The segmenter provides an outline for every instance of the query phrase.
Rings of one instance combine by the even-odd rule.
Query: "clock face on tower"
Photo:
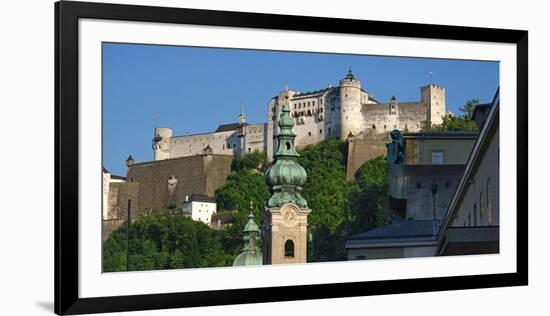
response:
[[[283,220],[286,225],[291,225],[294,223],[298,213],[296,207],[295,207],[291,205],[287,205],[282,208],[281,213]]]

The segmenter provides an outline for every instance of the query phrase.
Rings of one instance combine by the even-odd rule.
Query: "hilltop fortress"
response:
[[[268,160],[274,159],[285,97],[288,101],[289,115],[294,121],[292,132],[296,134],[294,146],[300,148],[331,138],[338,138],[347,141],[346,179],[351,182],[357,169],[365,162],[380,155],[386,155],[386,143],[391,142],[389,132],[395,129],[411,132],[420,131],[423,121],[439,125],[445,112],[445,89],[431,84],[420,88],[420,100],[415,102],[400,102],[394,96],[388,103],[380,103],[362,89],[360,81],[349,71],[336,88],[331,86],[321,90],[303,93],[287,88],[269,100],[266,110],[267,123],[247,124],[242,108],[238,122],[219,125],[215,132],[180,136],[173,136],[171,128],[156,128],[153,141],[154,161],[135,162],[131,156],[127,159],[126,182],[115,183],[104,170],[103,239],[127,219],[129,201],[131,201],[132,217],[146,216],[152,212],[180,207],[189,197],[197,194],[213,197],[216,190],[224,184],[231,171],[231,164],[234,155],[242,155],[256,150],[267,153]]]
[[[154,160],[161,160],[205,154],[242,155],[255,150],[266,152],[269,160],[273,158],[278,132],[278,121],[281,115],[285,97],[289,99],[291,114],[295,121],[296,147],[301,148],[311,144],[315,144],[329,138],[347,139],[360,137],[364,134],[385,134],[394,129],[412,132],[420,131],[422,122],[441,124],[442,117],[446,112],[445,89],[432,84],[420,88],[420,100],[413,102],[402,102],[393,97],[386,103],[378,102],[361,87],[361,82],[350,71],[339,83],[337,87],[330,86],[324,89],[304,93],[287,88],[272,98],[267,105],[267,123],[248,124],[242,109],[237,123],[220,125],[214,132],[179,136],[173,136],[171,128],[156,128],[153,142]]]

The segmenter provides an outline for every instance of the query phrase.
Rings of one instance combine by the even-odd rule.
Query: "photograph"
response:
[[[102,179],[101,234],[96,241],[102,245],[102,273],[157,270],[257,266],[426,257],[499,254],[499,115],[500,61],[275,50],[146,44],[104,41],[101,45],[101,172]]]

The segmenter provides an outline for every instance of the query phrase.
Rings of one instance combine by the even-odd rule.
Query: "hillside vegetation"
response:
[[[252,208],[257,224],[261,227],[263,206],[270,194],[263,175],[269,165],[264,153],[254,152],[243,157],[235,157],[232,166],[232,172],[223,186],[217,190],[216,197],[219,212],[233,211],[233,223],[217,231],[202,223],[193,221],[172,210],[137,219],[130,224],[129,257],[129,270],[145,270],[229,266],[242,249],[242,231]],[[345,260],[345,241],[348,235],[384,225],[387,221],[387,164],[385,159],[381,157],[368,161],[357,171],[353,182],[346,181],[346,143],[340,140],[332,139],[305,148],[299,151],[298,161],[306,170],[308,178],[302,192],[312,211],[308,220],[309,240],[308,251],[308,262]],[[126,271],[126,224],[117,229],[104,244],[103,253],[104,272]]]

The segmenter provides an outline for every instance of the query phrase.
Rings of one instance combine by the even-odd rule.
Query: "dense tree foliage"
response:
[[[379,156],[364,163],[356,172],[354,176],[359,188],[363,188],[370,184],[376,184],[380,185],[384,184],[388,182],[388,164],[386,160],[383,156]]]
[[[232,212],[232,223],[220,230],[215,230],[200,222],[193,221],[172,210],[159,214],[137,219],[131,224],[129,249],[130,253],[130,270],[168,269],[202,267],[229,266],[242,248],[242,232],[252,205],[257,224],[261,227],[264,204],[270,195],[269,188],[266,183],[263,174],[268,165],[264,154],[255,152],[242,157],[235,157],[232,166],[232,172],[223,186],[216,191],[216,198],[219,212]],[[351,182],[346,181],[346,143],[340,140],[332,139],[305,148],[299,151],[298,161],[306,170],[308,178],[303,188],[302,193],[312,211],[308,221],[308,233],[310,237],[308,248],[308,262],[346,260],[344,244],[349,234],[363,231],[385,224],[387,219],[387,161],[381,157],[368,161],[355,174],[355,181]],[[104,244],[103,258],[105,271],[126,271],[126,224],[111,234]]]
[[[473,100],[468,100],[465,105],[461,108],[459,110],[461,114],[457,116],[449,114],[446,114],[442,117],[443,121],[441,124],[434,124],[430,125],[429,122],[422,122],[422,131],[473,131],[477,130],[477,126],[474,121],[471,120],[475,106],[479,104],[479,100],[475,99]]]
[[[356,182],[359,189],[352,193],[350,197],[352,212],[353,216],[350,227],[350,233],[358,233],[387,224],[388,216],[387,210],[388,196],[388,164],[382,155],[366,162],[356,171],[355,176]]]
[[[216,191],[216,200],[218,205],[218,209],[223,210],[233,210],[244,211],[247,215],[250,208],[251,200],[254,206],[262,206],[269,196],[269,189],[265,181],[263,174],[251,169],[242,169],[231,173],[222,187]],[[257,216],[260,214],[254,214]]]
[[[242,231],[248,220],[248,216],[252,208],[255,218],[256,223],[261,227],[263,205],[270,195],[268,186],[265,181],[263,173],[268,166],[266,155],[257,151],[248,154],[243,157],[235,156],[232,163],[232,172],[222,187],[216,191],[216,199],[219,212],[233,211],[233,217],[232,224],[223,230],[223,245],[227,252],[237,254],[239,253],[242,246]]]
[[[352,234],[366,231],[374,228],[383,226],[388,223],[388,213],[387,209],[388,199],[388,187],[387,182],[383,184],[369,184],[360,190],[355,192],[350,198],[354,215],[349,229]]]
[[[349,199],[350,195],[356,188],[355,184],[346,181],[346,143],[336,139],[331,139],[305,148],[299,152],[300,156],[298,161],[306,170],[308,177],[302,193],[312,211],[308,220],[308,229],[312,238],[308,255],[308,262],[345,260],[345,251],[344,246],[346,235],[346,230],[350,217],[350,208]]]
[[[267,169],[268,165],[266,157],[266,154],[258,151],[254,151],[242,157],[237,155],[233,159],[231,166],[232,171],[239,171],[244,169],[257,170],[263,172]]]
[[[223,249],[222,238],[222,232],[211,229],[205,224],[181,215],[170,212],[162,212],[162,213],[136,219],[130,226],[128,250],[129,254],[129,271],[205,267],[227,266],[231,264],[234,258],[233,253],[228,253]],[[104,243],[103,252],[104,272],[126,271],[126,223],[110,235],[109,239]]]
[[[346,152],[345,148],[346,144],[342,140],[331,139],[312,146],[308,146],[299,152],[300,156],[298,161],[306,170],[308,178],[303,188],[302,194],[307,201],[309,206],[313,211],[308,220],[308,224],[312,227],[325,226],[331,233],[335,233],[345,221],[349,207],[348,202],[348,196],[353,189],[354,185],[346,181]]]

